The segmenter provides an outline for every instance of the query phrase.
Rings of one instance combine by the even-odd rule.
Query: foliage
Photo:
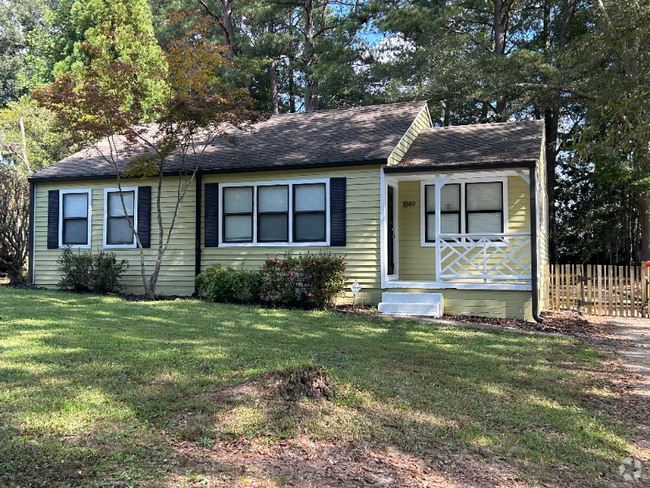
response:
[[[311,308],[324,309],[333,304],[335,297],[341,293],[345,286],[345,258],[326,254],[293,256],[287,253],[282,259],[270,258],[265,261],[261,271],[262,281],[261,300],[267,303],[284,306],[293,306],[302,305]]]
[[[67,136],[65,132],[54,132],[55,118],[54,113],[40,106],[30,96],[24,96],[19,101],[9,103],[7,107],[0,110],[0,151],[4,160],[30,174],[50,165],[67,156],[72,152],[74,146],[70,147],[63,143]]]
[[[0,339],[0,486],[100,486],[110,480],[136,486],[194,485],[181,461],[213,453],[194,444],[255,443],[274,451],[279,443],[314,442],[318,446],[340,446],[345,453],[352,444],[407,452],[425,461],[435,480],[457,475],[458,484],[467,483],[464,470],[445,473],[431,454],[443,451],[446,458],[456,453],[485,471],[494,468],[527,484],[590,488],[615,485],[621,460],[635,450],[639,415],[610,380],[620,381],[619,370],[612,371],[611,356],[586,343],[561,337],[523,334],[349,314],[292,310],[273,310],[188,300],[135,303],[108,296],[74,295],[42,290],[0,289],[1,330]],[[287,400],[272,387],[281,372],[312,365],[318,360],[337,387],[336,401]],[[226,484],[269,485],[268,472],[227,472]],[[219,482],[224,476],[222,463],[202,463],[200,472]],[[360,483],[346,477],[344,483],[354,487]],[[193,433],[195,441],[179,442]]]
[[[27,94],[32,68],[26,57],[26,52],[30,34],[36,30],[40,30],[44,24],[45,18],[56,4],[56,0],[4,0],[0,5],[0,109],[5,107],[8,103],[17,101],[23,96]]]
[[[145,78],[133,59],[115,60],[108,56],[101,58],[76,74],[66,74],[35,94],[37,100],[57,115],[57,128],[69,131],[70,140],[82,146],[90,146],[114,170],[119,188],[123,176],[157,177],[157,190],[155,197],[156,219],[159,229],[155,263],[149,270],[145,261],[145,253],[138,233],[129,217],[129,223],[134,232],[140,253],[140,270],[145,294],[154,298],[157,280],[185,195],[199,169],[202,152],[218,137],[232,139],[229,130],[246,130],[263,115],[251,109],[254,102],[246,90],[229,87],[220,82],[216,74],[223,64],[222,50],[207,39],[199,27],[170,44],[165,55],[166,67],[152,67]],[[164,222],[161,203],[163,180],[171,156],[179,179],[177,195],[170,222]],[[167,86],[168,96],[149,109],[141,100],[141,94],[147,94],[153,80]],[[141,125],[150,113],[156,113],[155,124]],[[111,52],[109,44],[102,44],[101,52]]]
[[[23,273],[26,262],[28,249],[29,199],[30,198],[28,181],[24,174],[14,168],[0,165],[0,213],[1,217],[0,224],[0,266],[7,268],[10,284],[18,284],[24,282]]]
[[[232,267],[224,268],[219,264],[215,264],[199,274],[196,279],[196,286],[200,295],[213,302],[230,303],[250,303],[257,302],[261,288],[261,277],[259,273],[249,270],[236,270]]]
[[[118,263],[115,253],[100,252],[93,254],[89,251],[79,251],[75,253],[70,247],[66,247],[57,260],[58,270],[62,275],[57,287],[62,290],[70,290],[78,292],[91,292],[100,294],[119,291],[122,287],[120,280],[123,274],[129,267],[128,261],[124,259]]]

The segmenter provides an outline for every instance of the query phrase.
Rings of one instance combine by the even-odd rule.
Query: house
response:
[[[347,257],[347,278],[362,285],[356,302],[378,304],[383,312],[439,313],[443,304],[445,313],[534,319],[540,309],[541,270],[547,259],[547,215],[543,122],[535,121],[434,128],[425,101],[278,115],[258,125],[254,133],[241,134],[238,146],[218,139],[204,154],[195,187],[187,194],[158,280],[157,293],[191,295],[196,274],[214,263],[241,268],[257,269],[266,257],[279,257],[288,252],[328,252]],[[59,280],[55,262],[65,245],[83,249],[110,250],[132,263],[124,279],[128,291],[142,293],[138,250],[116,198],[114,170],[89,148],[33,175],[31,281],[37,286],[54,287]],[[157,234],[157,223],[151,211],[158,186],[150,179],[122,179],[129,208],[146,248]],[[164,218],[169,218],[175,199],[178,169],[173,161],[161,191]],[[146,250],[148,260],[154,260],[155,245]]]

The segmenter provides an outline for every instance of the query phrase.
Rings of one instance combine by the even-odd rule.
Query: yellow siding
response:
[[[205,175],[201,183],[251,183],[256,182],[319,179],[338,177],[346,177],[346,206],[347,234],[345,247],[315,247],[263,246],[221,247],[205,247],[202,239],[201,265],[203,269],[215,263],[240,269],[258,269],[268,257],[280,257],[292,249],[292,254],[328,252],[338,256],[345,256],[348,264],[346,275],[349,281],[358,280],[363,288],[357,296],[357,303],[378,303],[380,295],[380,170],[378,165],[364,168],[323,169],[317,170],[261,172],[223,175]],[[351,301],[352,297],[349,291],[343,301]]]
[[[452,289],[434,290],[408,289],[401,288],[384,290],[392,292],[443,293],[444,313],[450,315],[459,315],[504,318],[515,318],[523,320],[532,321],[532,299],[530,291],[504,291],[482,290],[464,290]]]
[[[391,166],[399,163],[422,130],[431,126],[431,122],[428,110],[426,105],[416,118],[406,133],[392,152],[388,159],[388,165]]]
[[[430,281],[435,280],[435,247],[421,247],[421,225],[420,221],[421,211],[421,198],[420,181],[404,181],[399,183],[398,198],[399,272],[399,280]],[[528,183],[519,176],[508,177],[508,233],[530,233],[529,190]],[[414,206],[404,207],[403,201],[415,202]]]
[[[101,180],[99,181],[56,183],[41,183],[36,185],[35,217],[34,282],[38,286],[55,287],[60,278],[56,263],[61,251],[47,249],[48,190],[79,189],[92,189],[91,226],[91,249],[93,253],[103,250],[104,205],[104,189],[116,187],[115,180]],[[194,185],[192,185],[183,201],[170,244],[164,257],[156,291],[160,294],[190,295],[194,290],[194,251],[195,233],[194,220],[195,204]],[[158,228],[156,211],[157,179],[122,180],[122,187],[152,186],[151,249],[145,249],[145,262],[149,273],[156,259],[158,236]],[[105,251],[115,253],[118,259],[128,259],[130,266],[122,280],[126,292],[143,293],[143,288],[140,270],[140,253],[138,249],[109,249]],[[178,178],[166,178],[162,190],[162,203],[163,229],[169,224],[175,207]]]

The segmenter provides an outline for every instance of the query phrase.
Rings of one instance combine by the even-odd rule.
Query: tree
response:
[[[29,37],[31,32],[40,28],[44,25],[45,17],[55,4],[54,0],[4,0],[0,5],[0,108],[4,108],[9,102],[16,101],[28,92],[28,81],[30,77],[30,67],[26,61],[25,56],[28,45]]]
[[[24,282],[23,271],[27,256],[28,246],[29,193],[29,185],[25,176],[19,170],[6,166],[0,166],[0,214],[3,218],[0,222],[0,265],[7,269],[10,282],[13,286]]]
[[[130,65],[133,76],[140,78],[138,103],[143,105],[145,113],[164,97],[164,85],[159,78],[149,78],[149,73],[164,65],[163,55],[154,35],[151,10],[145,0],[62,0],[59,7],[47,26],[32,36],[31,61],[38,75],[33,81],[33,85],[38,86],[49,83],[67,73],[71,73],[82,79],[86,70],[98,62],[109,63],[113,61]]]
[[[68,73],[35,95],[39,102],[56,113],[58,126],[70,130],[72,140],[82,146],[92,146],[115,171],[123,209],[140,251],[140,268],[145,294],[153,299],[160,268],[176,224],[177,217],[187,191],[194,179],[199,168],[201,155],[216,137],[232,138],[226,129],[246,130],[252,123],[261,119],[261,114],[252,110],[253,101],[246,90],[233,88],[221,83],[215,73],[223,66],[222,48],[214,45],[196,27],[181,39],[171,43],[166,54],[166,69],[153,70],[148,74],[167,86],[168,97],[154,107],[157,118],[155,124],[141,125],[145,111],[138,99],[144,81],[132,74],[139,68],[131,63],[115,61],[94,64],[84,72],[81,80]],[[145,264],[145,254],[139,234],[126,210],[121,184],[123,176],[157,177],[156,214],[158,229],[156,259],[150,270]],[[173,216],[169,222],[164,222],[161,207],[163,181],[172,157],[179,159],[177,196]],[[120,163],[127,158],[127,164]]]

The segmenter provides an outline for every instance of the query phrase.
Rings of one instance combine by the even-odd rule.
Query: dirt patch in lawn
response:
[[[172,441],[173,451],[170,461],[172,474],[169,478],[169,486],[176,486],[193,479],[195,486],[241,487],[405,487],[477,487],[526,487],[531,486],[508,470],[505,460],[483,457],[473,459],[441,449],[425,459],[390,447],[384,447],[371,442],[335,442],[310,439],[307,435],[288,441],[283,441],[271,446],[265,446],[255,441],[240,441],[229,443],[216,442],[210,449],[199,448],[195,443]],[[544,484],[548,487],[563,487],[569,485],[569,478]]]

